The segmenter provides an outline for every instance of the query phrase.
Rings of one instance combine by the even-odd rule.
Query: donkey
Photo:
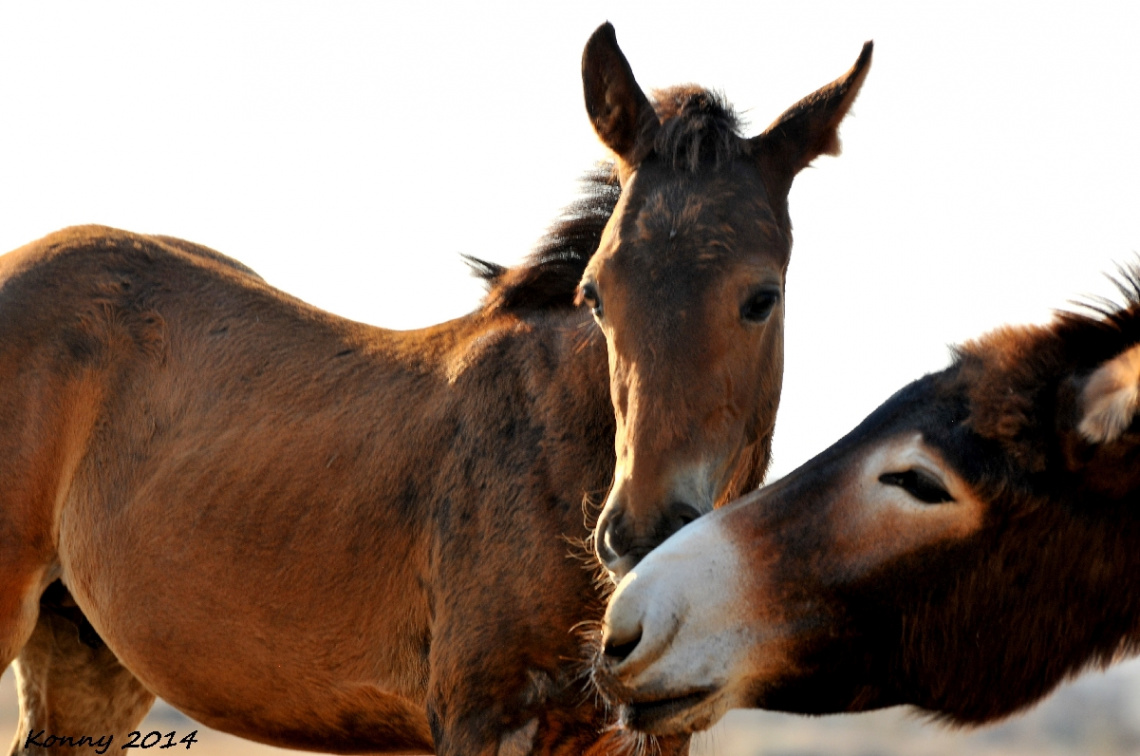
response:
[[[783,285],[790,244],[786,197],[793,175],[820,153],[837,150],[836,130],[867,70],[869,47],[850,74],[793,107],[759,138],[743,140],[728,107],[696,87],[664,91],[655,108],[638,87],[607,23],[592,36],[583,58],[586,106],[599,135],[616,155],[616,172],[589,178],[586,193],[525,263],[513,269],[473,260],[490,287],[479,309],[467,316],[423,330],[394,332],[341,319],[280,293],[239,263],[194,243],[94,226],[65,229],[0,258],[0,665],[16,660],[22,719],[12,753],[83,751],[82,737],[125,738],[158,696],[207,725],[264,743],[328,751],[463,754],[609,754],[625,747],[583,682],[588,665],[581,625],[598,625],[604,607],[583,513],[614,481],[616,434],[622,491],[638,490],[637,507],[608,517],[607,543],[622,553],[647,548],[641,525],[673,502],[652,479],[676,468],[650,458],[693,460],[688,439],[727,433],[691,508],[760,484],[780,390]],[[644,448],[641,424],[663,416],[673,440]],[[662,753],[686,753],[687,736],[659,742]],[[693,350],[672,376],[661,358]],[[649,526],[661,538],[671,525]]]
[[[1140,651],[1140,270],[1139,266],[1123,272],[1119,282],[1126,304],[1058,314],[1048,326],[1004,327],[956,349],[951,367],[920,379],[898,392],[842,440],[782,480],[685,529],[645,560],[617,591],[606,617],[606,653],[597,676],[610,696],[624,704],[630,726],[656,733],[687,732],[709,726],[729,707],[758,707],[808,713],[860,711],[899,704],[912,704],[951,724],[972,725],[994,721],[1029,706],[1087,667],[1101,668]]]

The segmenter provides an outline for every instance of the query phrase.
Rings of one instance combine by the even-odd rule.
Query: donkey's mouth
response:
[[[697,689],[685,695],[650,700],[627,702],[622,708],[622,724],[629,729],[660,735],[690,732],[703,729],[711,724],[712,714],[711,710],[703,713],[698,711],[716,692],[715,688]]]

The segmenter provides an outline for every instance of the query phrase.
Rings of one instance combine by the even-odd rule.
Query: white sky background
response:
[[[580,95],[580,51],[595,26],[609,18],[643,88],[693,81],[723,90],[759,131],[791,103],[846,71],[866,38],[876,40],[874,67],[843,131],[844,155],[820,160],[798,178],[789,200],[797,237],[788,281],[785,392],[777,429],[773,475],[780,476],[837,438],[903,383],[947,363],[947,345],[1006,322],[1040,321],[1076,296],[1113,291],[1101,275],[1140,251],[1140,48],[1137,6],[967,3],[750,3],[577,2],[556,8],[484,2],[462,6],[365,3],[0,4],[0,249],[12,249],[64,225],[91,222],[184,237],[237,257],[285,291],[352,319],[399,328],[431,324],[474,309],[481,291],[458,257],[461,251],[508,264],[519,259],[577,191],[577,176],[604,153],[590,129]]]

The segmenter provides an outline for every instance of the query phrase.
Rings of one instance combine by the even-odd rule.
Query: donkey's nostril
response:
[[[632,653],[639,643],[642,637],[641,627],[638,627],[635,634],[632,637],[620,638],[609,636],[604,639],[604,645],[603,649],[605,657],[612,662],[620,662],[625,660]]]

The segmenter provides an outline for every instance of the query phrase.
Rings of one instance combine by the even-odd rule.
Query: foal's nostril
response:
[[[612,662],[619,663],[625,660],[632,653],[639,643],[642,637],[640,626],[633,637],[627,639],[615,638],[611,636],[604,639],[603,651],[606,659]]]
[[[697,519],[701,516],[701,512],[695,507],[689,504],[682,502],[675,502],[669,506],[669,520],[668,524],[670,528],[669,532],[663,534],[666,538],[681,528]]]
[[[599,534],[597,549],[598,555],[605,565],[611,565],[630,551],[630,544],[627,531],[622,525],[622,519],[620,515],[612,519],[607,520],[603,525]]]

